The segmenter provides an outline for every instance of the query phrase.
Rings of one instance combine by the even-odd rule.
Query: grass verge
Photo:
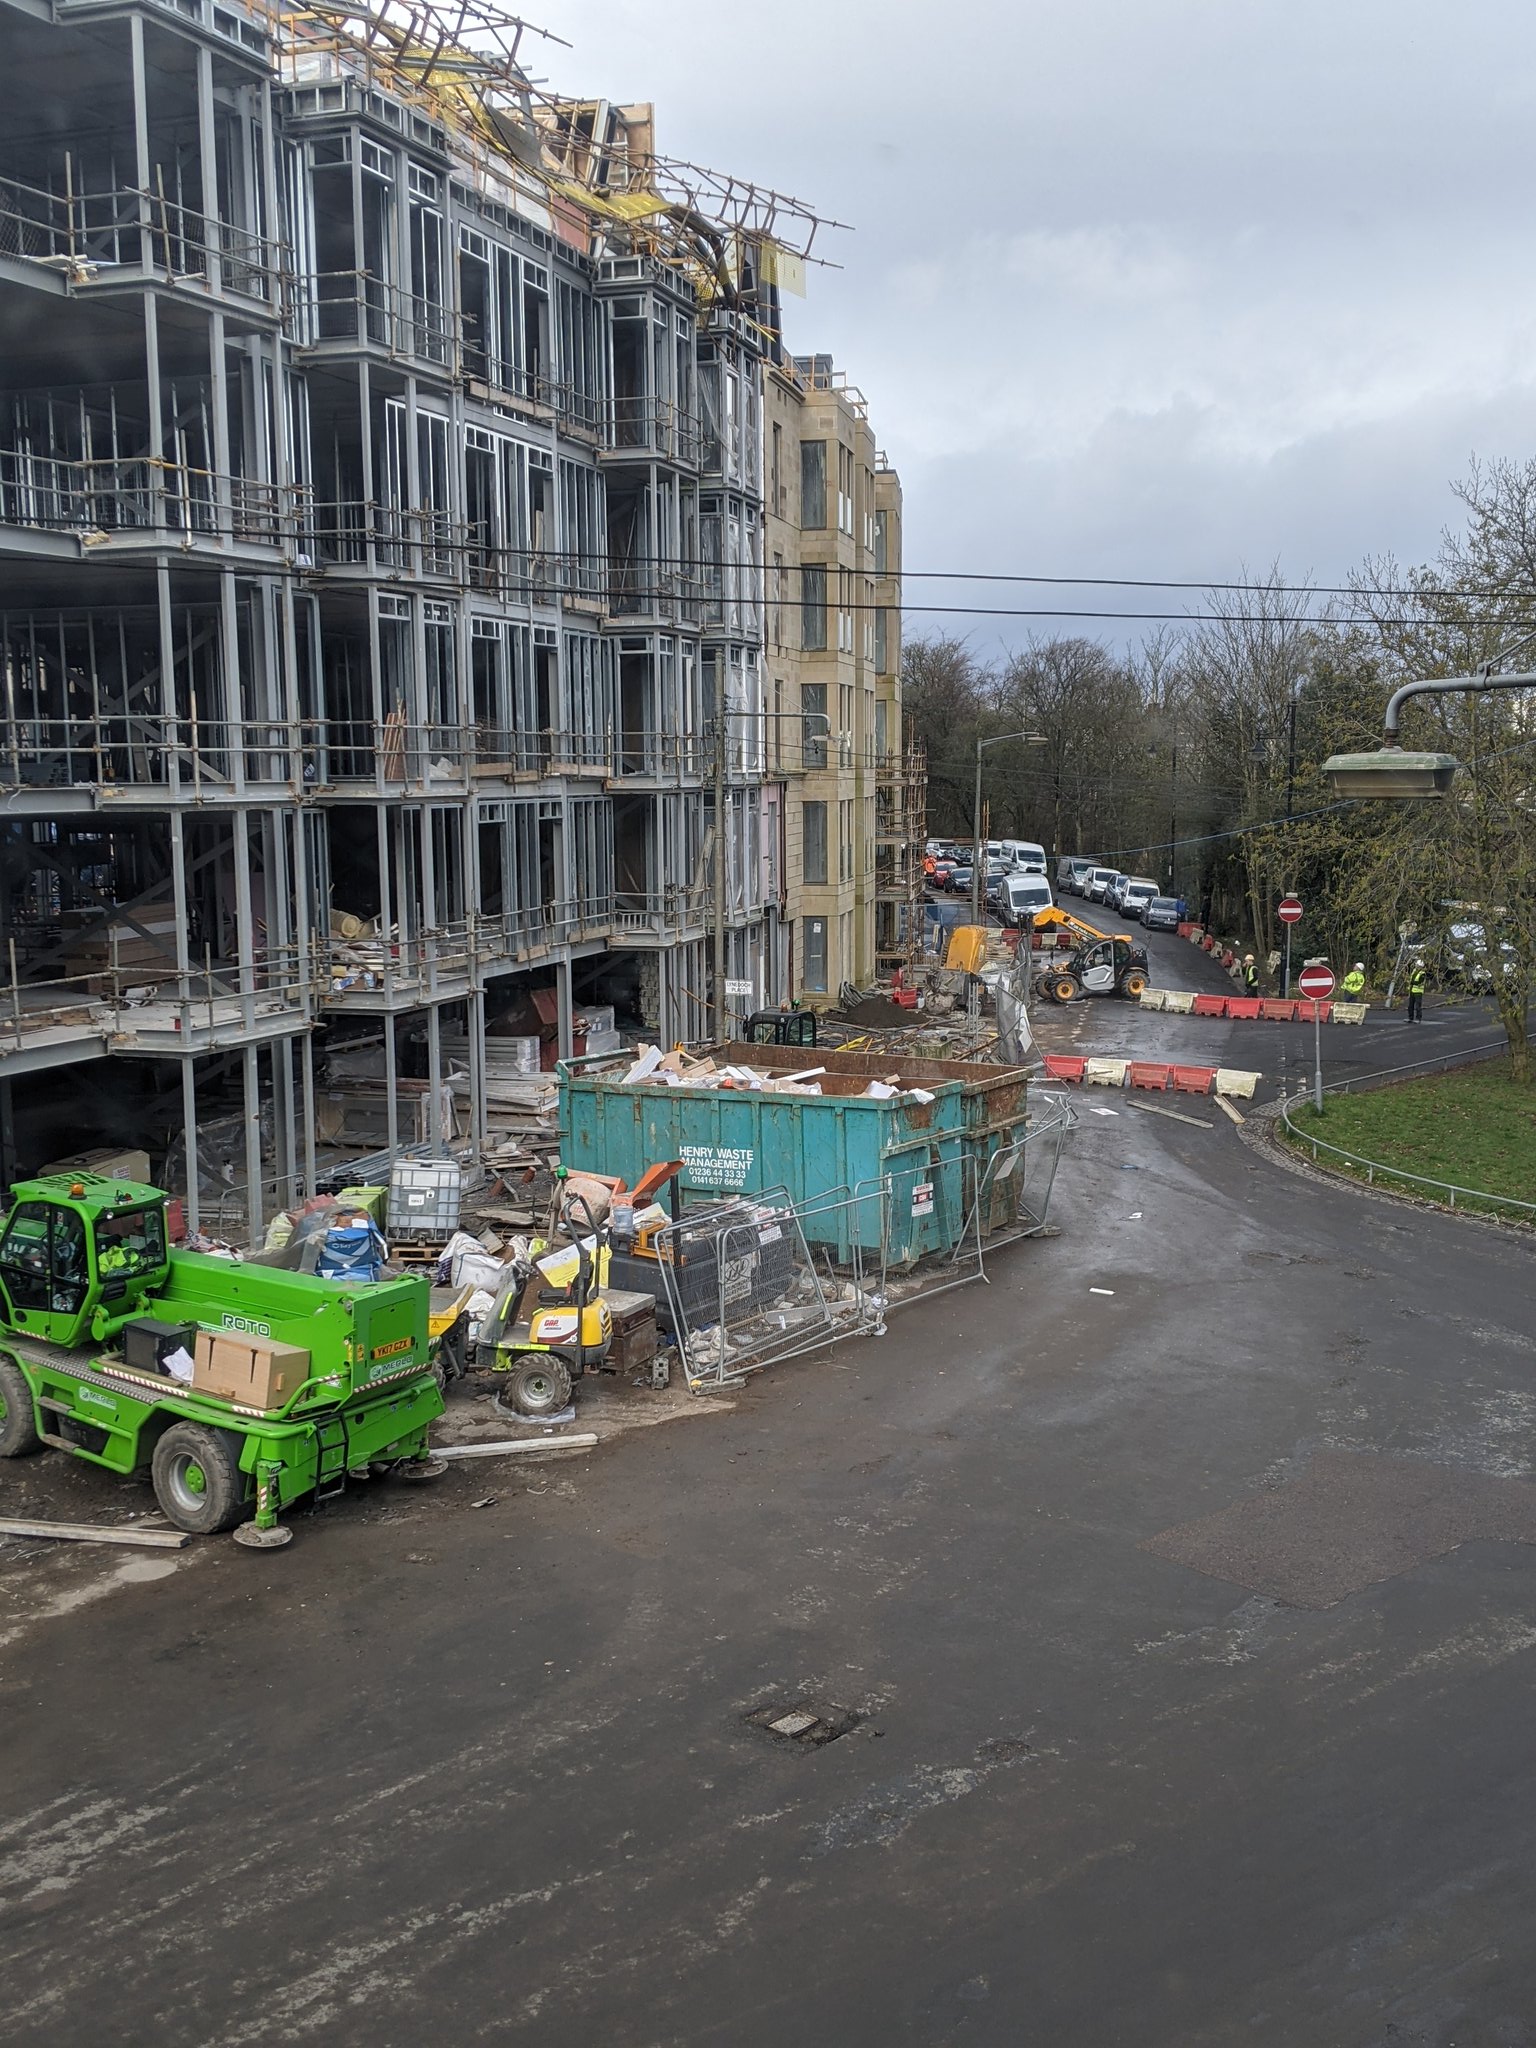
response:
[[[1310,1106],[1291,1111],[1294,1130],[1392,1168],[1493,1195],[1536,1204],[1536,1087],[1512,1083],[1506,1062],[1500,1059],[1359,1094],[1329,1096],[1321,1118]],[[1521,1214],[1457,1195],[1455,1205],[1514,1216]],[[1322,1152],[1318,1163],[1365,1175]],[[1434,1192],[1403,1183],[1404,1191],[1430,1196]],[[1297,1147],[1309,1157],[1309,1146]]]

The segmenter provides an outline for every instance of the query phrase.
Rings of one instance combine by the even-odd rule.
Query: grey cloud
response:
[[[783,0],[771,13],[679,0],[663,11],[615,0],[571,0],[552,24],[578,47],[543,57],[559,85],[657,101],[661,147],[797,192],[858,228],[823,244],[846,268],[811,272],[809,303],[789,306],[792,344],[830,350],[867,394],[878,433],[908,487],[908,564],[1085,574],[1232,576],[1244,562],[1337,581],[1367,552],[1425,558],[1456,511],[1447,487],[1471,455],[1525,454],[1536,436],[1536,267],[1529,264],[1527,139],[1536,91],[1536,17],[1507,0],[1449,8],[1429,0],[1247,0],[1236,8],[1198,0],[977,0],[944,10],[919,0]],[[978,634],[1016,631],[978,620]]]

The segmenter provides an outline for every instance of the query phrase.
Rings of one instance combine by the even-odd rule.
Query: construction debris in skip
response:
[[[782,1095],[821,1096],[827,1069],[819,1064],[786,1075],[744,1063],[718,1063],[708,1055],[694,1056],[680,1049],[664,1054],[654,1045],[642,1045],[636,1058],[620,1079],[622,1085],[676,1086],[729,1091],[758,1091]],[[872,1099],[889,1100],[903,1095],[925,1104],[936,1099],[931,1091],[905,1084],[895,1071],[884,1078],[872,1079],[860,1093]]]

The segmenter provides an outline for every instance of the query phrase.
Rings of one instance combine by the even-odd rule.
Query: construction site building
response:
[[[0,0],[0,655],[4,683],[0,927],[8,953],[0,1047],[0,1169],[9,1175],[91,1147],[141,1147],[203,1230],[245,1233],[313,1187],[318,1153],[485,1137],[485,1033],[535,1016],[568,1054],[593,1004],[665,1042],[812,985],[800,933],[823,918],[825,985],[872,969],[876,764],[900,754],[896,635],[899,494],[855,397],[827,369],[782,360],[771,204],[723,179],[725,227],[700,226],[697,192],[667,193],[648,108],[537,100],[512,57],[482,60],[381,0],[286,17],[220,0]],[[790,409],[797,526],[803,443],[825,442],[833,522],[793,539],[821,562],[828,638],[764,680],[765,380]],[[812,779],[854,844],[807,899],[786,855],[805,841],[789,778]],[[824,758],[802,759],[803,710],[821,704],[832,723]],[[840,594],[878,592],[882,607],[843,615]],[[841,451],[854,463],[844,529]]]

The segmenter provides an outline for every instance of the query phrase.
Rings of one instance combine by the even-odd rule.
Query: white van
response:
[[[999,887],[999,907],[1003,924],[1026,927],[1038,911],[1053,906],[1054,899],[1050,884],[1044,875],[1012,874],[1003,879]]]
[[[1000,842],[1002,855],[1012,867],[1029,874],[1045,875],[1048,869],[1044,847],[1040,843],[1009,839]]]

